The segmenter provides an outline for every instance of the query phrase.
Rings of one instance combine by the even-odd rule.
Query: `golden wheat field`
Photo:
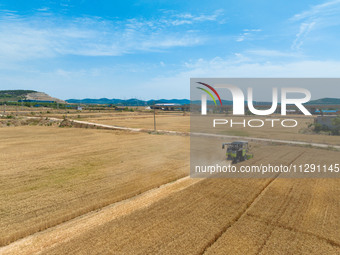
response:
[[[87,212],[124,199],[128,198],[165,183],[175,180],[188,174],[188,138],[179,136],[152,136],[140,133],[129,133],[95,130],[30,126],[26,127],[4,128],[0,129],[1,151],[0,180],[0,207],[1,221],[0,225],[1,245],[14,241],[20,238],[55,225]]]
[[[96,254],[269,254],[339,254],[340,250],[339,241],[339,223],[336,219],[339,211],[339,203],[330,206],[335,196],[339,196],[339,181],[333,180],[294,180],[278,179],[267,185],[270,181],[266,179],[258,180],[215,180],[208,179],[158,202],[146,209],[138,211],[120,219],[114,220],[55,247],[45,250],[46,254],[84,254],[91,250]]]
[[[72,238],[45,250],[44,254],[85,254],[90,251],[96,254],[274,254],[279,251],[283,254],[338,254],[340,250],[340,222],[338,216],[340,208],[339,198],[340,192],[340,179],[271,179],[202,179],[184,189],[177,191],[145,208],[133,212],[122,217],[105,222],[81,234],[77,234]],[[272,146],[261,153],[258,149],[257,154],[263,163],[273,161],[264,159],[269,150],[276,150],[277,155],[275,159],[277,163],[293,162],[304,159],[304,155],[315,154],[319,151],[309,148],[298,148],[297,151],[288,146]],[[296,158],[296,153],[303,153],[302,158]],[[330,154],[329,160],[336,154]]]
[[[0,127],[1,152],[0,179],[0,231],[1,235],[0,254],[300,254],[340,254],[340,179],[284,179],[277,175],[264,179],[241,178],[237,179],[219,178],[205,179],[189,178],[189,162],[190,136],[164,135],[150,133],[50,126]],[[308,163],[322,164],[339,163],[340,152],[335,150],[265,143],[250,143],[255,158],[238,165]],[[112,125],[149,129],[154,117],[149,113],[115,113],[85,112],[71,114],[76,119]],[[189,117],[177,114],[159,113],[159,129],[185,131],[189,129]],[[286,134],[249,131],[248,136],[286,139],[299,137],[316,142],[318,135],[299,134],[297,129]],[[319,135],[321,141],[338,144],[339,138]],[[49,113],[50,117],[58,117],[58,113]],[[219,151],[223,154],[218,139]]]

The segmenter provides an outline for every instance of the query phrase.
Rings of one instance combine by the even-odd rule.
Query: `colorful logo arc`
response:
[[[197,82],[197,83],[207,87],[208,88],[212,91],[214,92],[214,93],[217,97],[222,107],[222,102],[220,97],[216,90],[211,86],[205,83],[199,82]],[[199,89],[207,93],[213,100],[215,104],[216,105],[217,105],[216,101],[214,97],[211,92],[206,89],[200,87],[196,87]]]

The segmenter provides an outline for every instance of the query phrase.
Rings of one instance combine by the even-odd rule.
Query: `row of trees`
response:
[[[333,135],[340,135],[340,115],[332,120],[332,123],[333,127],[329,127],[325,125],[319,124],[321,123],[316,123],[312,124],[314,132],[318,133],[323,132],[327,132]]]

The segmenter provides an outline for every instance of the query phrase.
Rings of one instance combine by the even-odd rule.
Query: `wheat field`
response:
[[[95,130],[49,127],[27,126],[0,129],[0,162],[0,212],[1,218],[0,227],[1,239],[0,244],[5,245],[20,238],[55,225],[87,212],[136,195],[150,189],[180,178],[188,174],[188,137],[151,135],[139,133],[127,133],[116,131]]]
[[[85,254],[89,252],[96,254],[274,254],[279,251],[283,254],[303,254],[338,254],[340,250],[340,221],[337,215],[340,209],[339,197],[340,193],[340,179],[286,179],[270,178],[268,179],[204,179],[185,189],[177,192],[145,208],[106,223],[60,244],[45,250],[43,254]],[[269,146],[266,150],[256,149],[260,161],[264,163],[274,161],[267,157],[269,150],[276,151],[275,160],[277,164],[304,160],[314,153],[314,157],[319,150],[309,148],[285,146]],[[338,152],[331,151],[327,160],[331,160]],[[301,157],[295,157],[301,153]]]
[[[227,179],[188,179],[190,136],[164,135],[121,131],[47,126],[0,127],[0,159],[2,163],[0,167],[0,247],[0,254],[33,254],[37,252],[47,254],[264,254],[340,254],[340,219],[338,215],[340,208],[340,179],[283,179],[276,175],[266,179]],[[323,164],[338,163],[340,152],[335,150],[264,143],[250,143],[255,158],[238,165],[308,163]],[[109,124],[137,127],[150,126],[151,117],[120,113]],[[188,127],[187,116],[165,115],[161,117],[165,126],[172,122],[174,129],[181,123],[183,130]],[[92,115],[79,119],[98,121],[111,118],[109,116],[96,117]],[[68,223],[71,227],[69,237],[60,238]],[[106,216],[95,218],[102,210],[107,212]],[[225,157],[220,147],[221,140],[217,140],[218,150]],[[162,192],[164,184],[170,185],[167,192]],[[337,138],[329,137],[335,143],[339,143]],[[39,230],[43,237],[39,242]],[[257,136],[266,135],[264,131]],[[34,244],[28,240],[37,240]],[[92,219],[89,224],[86,219]]]

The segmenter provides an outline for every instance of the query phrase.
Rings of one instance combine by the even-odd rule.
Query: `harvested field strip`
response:
[[[14,127],[0,130],[1,150],[0,159],[1,163],[0,168],[0,234],[0,245],[5,245],[18,239],[61,223],[93,210],[134,196],[161,185],[188,175],[188,138],[177,136],[152,136],[141,133],[116,132],[101,130],[67,129],[48,127]]]
[[[338,198],[340,194],[340,180],[336,179],[315,179],[311,180],[303,179],[276,179],[261,198],[254,204],[242,218],[223,234],[221,238],[212,246],[208,249],[206,254],[274,254],[276,249],[285,254],[340,254],[340,223],[338,215],[340,208]]]
[[[338,244],[340,224],[328,225],[338,221],[337,214],[339,210],[339,180],[330,179],[326,180],[318,179],[307,180],[303,179],[277,179],[269,185],[270,179],[205,179],[181,191],[174,193],[150,206],[104,224],[43,252],[47,254],[81,254],[91,251],[100,254],[199,254],[217,238],[225,226],[230,226],[214,244],[206,250],[206,254],[256,254],[262,250],[261,254],[274,254],[267,251],[274,247],[273,244],[281,241],[274,238],[282,233],[284,239],[289,239],[289,228],[300,227],[296,230],[301,232],[306,241],[299,237],[295,238],[292,242],[298,247],[305,246],[321,237],[325,238],[320,243],[320,251],[337,251],[337,247],[324,240],[328,239]],[[266,148],[262,153],[259,147],[255,155],[264,159],[262,163],[274,162],[278,164],[302,160],[314,155],[319,155],[320,150],[310,148],[294,147],[291,151],[289,146],[274,146]],[[336,152],[323,151],[327,154],[322,154],[325,160],[333,159]],[[315,254],[315,243],[305,250]],[[276,230],[272,226],[279,224],[288,228]],[[268,154],[268,150],[276,152],[271,158],[264,158]],[[243,236],[235,235],[238,231],[242,231]],[[270,220],[273,224],[266,224],[264,220]],[[258,219],[250,221],[249,217]],[[251,223],[248,227],[245,221]],[[320,210],[320,214],[313,210]],[[246,163],[251,165],[251,160]]]
[[[278,254],[278,250],[282,254],[304,254],[309,255],[313,254],[317,255],[322,254],[339,254],[339,248],[311,234],[307,233],[299,232],[271,225],[248,216],[246,216],[231,228],[223,237],[223,243],[221,239],[209,249],[205,254],[212,254],[223,255],[227,254],[246,255],[251,255],[260,254],[265,255]]]
[[[7,246],[0,248],[0,253],[4,255],[7,254],[34,254],[67,241],[81,234],[120,217],[125,216],[135,211],[146,207],[168,196],[173,193],[184,189],[202,180],[199,179],[190,179],[189,177],[185,177],[179,180],[161,186],[131,198],[108,206],[93,212],[86,214],[57,226],[32,235],[17,241]]]
[[[226,232],[228,228],[229,228],[236,222],[240,219],[249,208],[257,199],[267,188],[275,179],[274,177],[273,179],[269,179],[268,183],[258,192],[252,201],[250,201],[244,209],[244,210],[240,212],[238,216],[231,222],[227,225],[222,228],[220,232],[215,235],[215,238],[210,241],[207,245],[199,254],[204,254],[208,248],[209,248]]]
[[[261,199],[261,197],[265,194],[266,190],[270,187],[279,175],[280,174],[276,174],[273,179],[269,179],[268,183],[261,189],[257,195],[247,206],[244,211],[240,212],[239,216],[232,222],[228,225],[224,227],[223,228],[222,230],[211,243],[207,245],[204,249],[201,254],[204,254],[207,250],[209,248],[227,231],[230,227],[244,216],[252,206],[253,204],[257,203],[257,201]],[[304,152],[303,150],[302,152],[298,153],[298,155],[293,158],[288,164],[290,164],[292,163],[300,157]],[[284,157],[290,154],[289,153],[289,152],[285,154],[282,156]]]
[[[46,254],[80,254],[90,250],[94,251],[99,254],[109,253],[114,254],[196,254],[203,250],[206,245],[221,231],[221,225],[226,225],[236,218],[268,183],[268,179],[258,180],[205,179],[181,191],[174,193],[145,209],[140,210],[121,218],[117,219],[95,228],[90,232],[85,232],[65,243],[46,250]]]
[[[272,221],[267,221],[264,219],[258,219],[253,215],[249,214],[246,216],[249,216],[254,221],[259,221],[267,225],[272,228],[279,228],[293,232],[314,237],[327,243],[338,248],[340,248],[340,243],[335,242],[335,241],[324,237],[316,233],[302,231],[297,229],[293,227],[289,227],[275,223],[274,225]],[[265,245],[264,245],[261,248],[262,250]]]

